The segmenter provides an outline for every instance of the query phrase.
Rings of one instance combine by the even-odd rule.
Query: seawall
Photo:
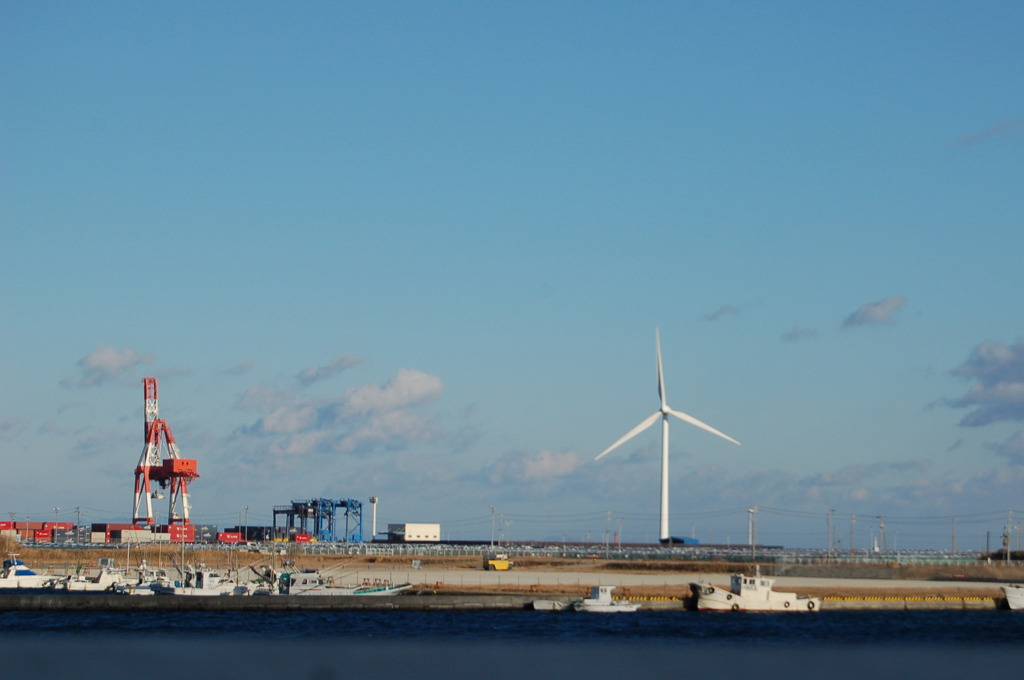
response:
[[[0,611],[305,611],[328,610],[395,610],[418,611],[445,610],[530,610],[534,599],[545,599],[568,603],[577,598],[569,596],[540,596],[533,594],[504,593],[490,594],[410,594],[390,596],[161,596],[132,596],[108,594],[0,594]],[[1004,599],[981,597],[905,597],[894,595],[851,597],[827,597],[822,599],[821,611],[884,610],[898,611],[921,610],[993,610],[1007,607]],[[642,610],[684,610],[692,608],[687,600],[667,597],[631,598],[642,604]]]

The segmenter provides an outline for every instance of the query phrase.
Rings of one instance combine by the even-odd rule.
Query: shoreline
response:
[[[283,556],[237,551],[194,551],[189,557],[214,569],[233,572],[236,582],[247,583],[255,579],[249,567],[273,565],[274,572],[318,571],[342,584],[384,579],[413,586],[406,594],[395,596],[244,596],[238,597],[146,596],[76,593],[29,594],[0,590],[0,610],[162,609],[237,609],[268,610],[297,609],[524,609],[535,599],[579,600],[595,585],[615,586],[615,597],[642,602],[645,609],[686,609],[693,597],[691,585],[728,585],[732,572],[752,573],[757,569],[774,581],[774,590],[822,599],[822,610],[878,609],[995,609],[1007,607],[1000,584],[1024,581],[1024,569],[1017,565],[978,564],[954,567],[891,564],[883,565],[754,563],[671,560],[618,560],[518,557],[509,571],[487,571],[478,556],[396,556],[291,554]],[[56,575],[80,569],[92,574],[98,555],[133,562],[132,569],[143,560],[174,575],[178,561],[164,549],[131,551],[131,561],[126,552],[24,548],[21,557],[40,573],[45,569]]]

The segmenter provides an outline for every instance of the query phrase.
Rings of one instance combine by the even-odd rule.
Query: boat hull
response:
[[[1012,584],[1007,586],[1002,586],[1001,588],[1006,598],[1009,609],[1014,610],[1024,610],[1024,585],[1016,584]]]
[[[792,593],[768,592],[766,597],[752,597],[714,586],[708,585],[694,586],[698,588],[697,607],[699,611],[767,612],[814,612],[820,610],[820,599],[814,598],[799,597]]]

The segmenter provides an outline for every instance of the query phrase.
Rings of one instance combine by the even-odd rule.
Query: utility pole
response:
[[[830,508],[827,513],[827,539],[828,543],[827,548],[827,561],[831,564],[833,557],[833,551],[835,543],[833,529],[833,517],[834,509]]]
[[[1012,511],[1008,511],[1008,517],[1003,536],[1003,544],[1005,552],[1005,561],[1008,565],[1010,561],[1011,543],[1010,538],[1012,522]]]
[[[856,514],[850,514],[850,530],[849,545],[850,555],[851,561],[855,559],[854,537],[854,533],[856,518]]]
[[[494,546],[495,522],[495,509],[493,505],[490,506],[491,518],[491,529],[490,546],[493,550]]]
[[[957,521],[956,517],[952,517],[952,528],[951,547],[951,551],[954,556],[956,552],[957,534]]]
[[[748,509],[748,537],[751,553],[751,559],[753,562],[756,558],[756,515],[758,511],[757,505]]]
[[[606,517],[606,522],[604,539],[605,549],[605,557],[607,558],[609,554],[610,544],[610,530],[611,512],[607,510]]]
[[[882,554],[886,555],[888,551],[887,550],[886,538],[885,529],[885,520],[884,516],[878,516],[879,524],[879,529],[882,546]]]

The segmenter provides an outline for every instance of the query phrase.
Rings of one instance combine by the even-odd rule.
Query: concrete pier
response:
[[[477,594],[426,593],[388,596],[199,596],[173,595],[133,596],[109,594],[9,594],[0,594],[0,611],[290,611],[341,610],[394,610],[417,611],[446,610],[530,610],[534,599],[555,600],[566,603],[572,602],[576,597],[510,593]],[[907,597],[887,595],[874,597],[827,597],[822,599],[821,611],[884,610],[898,611],[921,610],[992,610],[1005,607],[1005,601],[998,598],[974,597]],[[667,597],[630,598],[641,605],[642,610],[681,611],[691,608],[686,600]]]

